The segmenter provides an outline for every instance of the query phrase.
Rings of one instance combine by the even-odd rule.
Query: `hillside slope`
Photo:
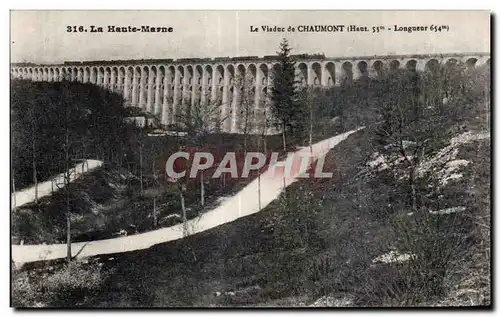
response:
[[[449,214],[428,212],[417,217],[409,214],[406,202],[400,199],[407,193],[404,185],[387,170],[372,166],[373,155],[378,146],[371,131],[367,130],[351,136],[328,154],[327,165],[336,171],[333,178],[319,182],[300,181],[291,185],[286,194],[302,197],[300,193],[311,193],[319,206],[309,223],[311,231],[304,245],[304,232],[290,230],[290,225],[280,210],[280,201],[275,201],[262,212],[187,238],[136,252],[103,256],[90,260],[87,265],[102,262],[105,270],[112,272],[104,281],[103,291],[91,296],[67,299],[64,303],[103,307],[128,306],[297,306],[462,305],[486,305],[490,303],[489,266],[489,240],[488,231],[489,195],[489,139],[479,138],[458,144],[455,160],[466,160],[471,163],[459,170],[463,175],[442,188],[442,197],[432,210],[443,210],[450,207],[465,206],[465,210]],[[413,244],[404,237],[417,241],[427,240],[427,244]],[[423,224],[426,231],[407,230]],[[444,254],[447,261],[435,261],[425,257],[445,259]],[[425,273],[427,278],[412,278]]]

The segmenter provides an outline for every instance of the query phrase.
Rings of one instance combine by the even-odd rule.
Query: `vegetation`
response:
[[[112,271],[104,268],[102,263],[94,262],[86,264],[79,262],[71,262],[60,266],[57,270],[52,266],[48,266],[43,270],[34,270],[30,272],[22,271],[14,271],[12,278],[12,305],[15,307],[71,307],[83,305],[100,291],[106,284],[107,279]]]
[[[283,141],[283,150],[287,151],[287,133],[292,137],[302,134],[303,129],[303,111],[301,105],[298,101],[297,83],[295,77],[295,62],[291,56],[291,49],[285,37],[280,44],[278,55],[279,66],[272,71],[272,87],[270,107],[276,128],[282,133]]]
[[[123,101],[121,96],[99,87],[89,84],[72,83],[66,81],[50,83],[46,82],[35,82],[24,80],[13,80],[11,86],[11,102],[12,160],[13,184],[17,190],[47,179],[52,176],[65,170],[67,160],[73,166],[76,161],[90,157],[111,162],[121,163],[122,151],[128,136],[125,129]]]
[[[365,126],[364,130],[351,136],[327,154],[325,170],[333,172],[333,178],[320,180],[302,179],[289,186],[284,194],[260,212],[202,233],[135,252],[101,257],[112,258],[105,266],[113,269],[107,276],[81,274],[90,282],[61,283],[64,278],[54,278],[49,298],[42,298],[41,280],[35,277],[27,280],[23,271],[16,272],[13,295],[20,306],[30,306],[39,301],[50,304],[55,297],[58,305],[71,305],[77,299],[86,306],[226,306],[291,305],[384,306],[490,305],[490,150],[489,137],[471,138],[489,130],[490,65],[467,69],[459,63],[420,72],[408,69],[391,72],[376,78],[365,78],[328,89],[297,88],[292,75],[293,65],[288,44],[284,40],[280,47],[280,65],[274,75],[274,88],[269,103],[272,119],[282,135],[256,138],[257,142],[248,142],[246,133],[239,137],[207,132],[202,109],[191,108],[187,128],[198,136],[194,145],[177,138],[159,141],[154,147],[145,135],[139,170],[151,170],[152,177],[144,174],[141,196],[148,204],[144,213],[135,213],[136,218],[145,218],[152,212],[159,217],[178,210],[184,201],[192,206],[206,203],[204,194],[216,196],[221,187],[237,190],[239,182],[206,183],[200,178],[181,189],[181,200],[167,183],[151,200],[149,180],[161,181],[166,157],[180,148],[217,148],[223,151],[240,148],[246,151],[281,148],[285,151],[293,145],[313,142],[344,130]],[[68,292],[74,297],[64,298],[68,288],[83,288],[88,295]],[[69,266],[63,266],[56,271],[66,278]],[[166,202],[176,202],[161,210],[156,210]],[[106,281],[106,287],[96,286],[98,281]],[[33,142],[27,142],[26,149],[33,149]],[[129,166],[129,174],[138,174]]]

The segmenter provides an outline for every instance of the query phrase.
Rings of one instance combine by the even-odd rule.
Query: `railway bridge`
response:
[[[221,105],[221,116],[229,118],[223,122],[223,131],[236,133],[240,131],[242,103],[249,103],[254,110],[254,122],[262,122],[265,115],[266,104],[271,88],[273,71],[279,67],[278,56],[245,56],[239,57],[161,59],[95,61],[71,61],[60,64],[47,64],[15,63],[11,64],[11,77],[15,78],[51,82],[65,80],[96,84],[123,95],[126,105],[141,108],[158,116],[164,125],[175,124],[176,115],[182,109],[205,103]],[[490,53],[452,53],[446,54],[334,57],[328,57],[322,54],[312,54],[294,55],[296,62],[296,79],[303,85],[319,87],[329,87],[336,86],[366,77],[376,78],[384,73],[404,68],[419,71],[433,70],[454,63],[460,62],[470,69],[490,62]]]

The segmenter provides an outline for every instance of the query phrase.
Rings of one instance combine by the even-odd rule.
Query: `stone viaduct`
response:
[[[243,102],[248,103],[254,110],[256,123],[265,116],[266,103],[271,87],[273,70],[280,66],[276,56],[249,56],[242,57],[163,59],[67,62],[57,65],[18,63],[11,64],[11,77],[39,81],[58,81],[65,80],[96,84],[123,95],[127,106],[139,107],[158,116],[164,125],[175,124],[176,114],[182,109],[187,109],[195,105],[207,103],[221,105],[221,115],[225,118],[223,130],[227,132],[240,132],[241,111]],[[294,55],[296,62],[296,79],[303,85],[319,87],[332,87],[364,77],[376,78],[385,72],[403,68],[421,71],[430,70],[452,63],[461,62],[469,69],[490,62],[490,53],[454,53],[446,54],[373,56],[332,58],[322,55]]]

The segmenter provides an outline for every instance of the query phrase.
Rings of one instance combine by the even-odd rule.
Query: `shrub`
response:
[[[26,307],[49,306],[67,307],[84,304],[90,296],[94,295],[101,289],[111,272],[103,270],[103,264],[94,262],[89,264],[85,264],[75,261],[68,264],[64,264],[61,269],[53,273],[41,272],[43,273],[30,272],[14,272],[13,276],[12,291],[12,305],[15,307]],[[83,303],[76,300],[84,298]]]
[[[396,238],[396,248],[400,253],[410,255],[410,260],[400,263],[394,263],[397,269],[397,274],[402,281],[399,297],[400,305],[413,305],[430,299],[444,296],[446,292],[444,282],[446,275],[451,273],[459,262],[467,249],[467,233],[458,228],[463,228],[464,224],[457,226],[448,226],[449,221],[456,225],[460,222],[458,215],[433,215],[423,212],[410,217],[406,216],[396,217],[393,223],[393,231]]]

